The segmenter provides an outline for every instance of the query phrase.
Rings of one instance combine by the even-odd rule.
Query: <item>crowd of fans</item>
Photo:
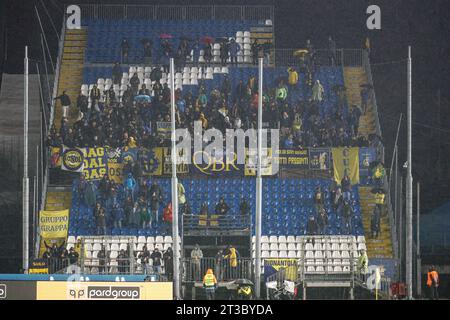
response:
[[[264,87],[263,106],[263,120],[272,128],[281,128],[281,147],[288,148],[348,146],[367,146],[369,142],[366,137],[358,135],[359,119],[366,112],[370,97],[371,88],[366,86],[361,89],[362,105],[347,107],[344,85],[336,85],[327,93],[318,79],[314,81],[318,68],[313,47],[309,41],[307,45],[308,53],[300,58],[297,66],[288,69],[285,77],[280,78],[273,85]],[[112,86],[102,94],[96,84],[90,91],[88,97],[80,93],[76,100],[76,106],[79,116],[71,126],[68,119],[68,107],[72,106],[70,98],[65,92],[59,97],[64,110],[59,133],[55,128],[51,129],[48,139],[48,145],[58,147],[64,144],[70,147],[91,147],[100,146],[121,147],[126,146],[151,148],[157,146],[166,146],[170,143],[162,134],[158,134],[156,122],[170,122],[170,90],[167,83],[161,84],[162,71],[158,64],[149,75],[153,83],[150,88],[143,84],[136,73],[130,79],[130,83],[121,98],[117,96]],[[203,129],[215,128],[223,131],[227,129],[247,129],[256,127],[258,103],[258,82],[255,76],[240,80],[234,87],[226,74],[221,84],[208,92],[203,82],[208,80],[199,79],[198,95],[189,90],[177,89],[175,93],[177,127],[188,128],[192,134],[194,121],[200,121]],[[121,84],[122,72],[120,64],[115,63],[112,72],[113,84]],[[306,93],[304,99],[299,99],[292,94],[297,90],[302,90]],[[332,107],[325,111],[324,104],[326,100],[334,101]],[[188,41],[181,41],[179,51],[186,53],[188,49],[183,49]],[[330,60],[335,61],[335,50],[330,49]],[[305,79],[304,85],[299,80],[300,76]],[[233,48],[233,41],[226,48]],[[162,67],[166,73],[166,66],[163,62]],[[167,54],[171,54],[169,49],[165,49]]]

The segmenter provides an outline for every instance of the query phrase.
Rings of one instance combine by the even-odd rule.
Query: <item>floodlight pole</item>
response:
[[[180,254],[179,241],[178,212],[178,196],[177,187],[178,183],[176,170],[177,170],[176,164],[177,160],[176,141],[175,100],[175,82],[174,59],[170,58],[170,73],[171,77],[170,81],[171,99],[171,151],[172,173],[171,183],[172,195],[172,226],[173,248],[173,280],[174,287],[173,289],[174,297],[177,301],[181,299],[180,292]]]
[[[28,95],[28,75],[29,71],[28,68],[29,64],[28,59],[28,48],[29,47],[25,46],[24,71],[24,147],[24,162],[23,171],[22,210],[23,218],[22,225],[22,249],[23,259],[22,268],[24,273],[28,273],[29,261],[29,189],[28,166],[28,110],[29,106]]]
[[[258,58],[259,62],[258,66],[259,76],[258,87],[259,85],[258,102],[258,117],[257,152],[257,159],[256,182],[256,208],[255,231],[255,292],[256,298],[260,298],[261,272],[261,242],[262,208],[262,171],[261,173],[262,165],[262,112],[263,90],[263,58]]]
[[[412,239],[412,217],[413,197],[412,182],[413,184],[412,171],[412,100],[411,71],[411,45],[408,48],[408,59],[407,76],[408,80],[407,85],[407,126],[408,130],[407,137],[407,170],[406,203],[406,250],[405,254],[406,260],[406,282],[408,299],[412,299]]]
[[[420,297],[422,293],[421,291],[422,285],[421,280],[421,267],[420,246],[420,184],[418,181],[417,186],[417,211],[416,224],[417,222],[416,231],[416,255],[417,285],[417,297]]]

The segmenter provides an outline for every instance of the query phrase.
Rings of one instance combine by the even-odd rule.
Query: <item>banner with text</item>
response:
[[[353,185],[359,183],[359,148],[344,148],[332,148],[332,152],[334,172],[334,178],[336,182],[340,184],[342,179],[346,173],[348,174]]]
[[[108,161],[105,150],[107,148],[101,147],[95,147],[91,148],[83,148],[84,163],[84,167],[83,172],[86,180],[100,180],[103,176],[107,174],[107,163]]]
[[[39,216],[39,227],[40,231],[41,243],[40,254],[42,254],[45,249],[45,244],[50,245],[55,243],[59,246],[62,242],[66,240],[68,231],[69,219],[69,211],[67,208],[66,210],[52,211],[40,211]]]

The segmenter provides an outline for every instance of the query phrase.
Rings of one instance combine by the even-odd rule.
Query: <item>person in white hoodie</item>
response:
[[[316,81],[312,89],[312,101],[317,102],[322,102],[324,98],[324,89],[322,85],[319,80],[316,80]]]

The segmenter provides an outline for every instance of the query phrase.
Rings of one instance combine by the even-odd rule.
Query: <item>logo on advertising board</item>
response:
[[[0,299],[6,299],[7,297],[7,288],[6,284],[0,284]]]
[[[68,286],[67,291],[69,299],[83,300],[91,300],[89,299],[98,300],[141,300],[141,292],[140,287],[136,286],[92,286],[88,285],[84,286],[76,285],[78,286]]]

